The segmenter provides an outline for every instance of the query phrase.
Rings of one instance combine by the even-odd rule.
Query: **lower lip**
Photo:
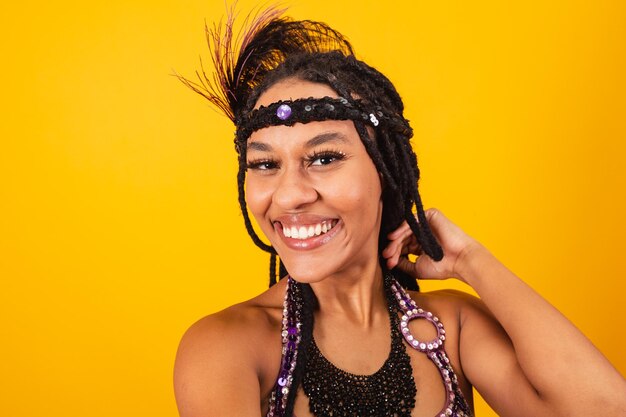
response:
[[[283,233],[283,227],[279,224],[275,224],[274,228],[288,248],[299,250],[311,250],[319,247],[329,242],[338,232],[343,225],[340,219],[331,230],[318,236],[313,236],[306,239],[297,239],[286,237]]]

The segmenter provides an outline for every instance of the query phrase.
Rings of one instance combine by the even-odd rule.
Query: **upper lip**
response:
[[[279,222],[283,227],[304,226],[315,225],[322,222],[327,221],[335,220],[336,217],[325,216],[313,214],[305,213],[299,214],[287,214],[279,216],[274,218],[272,222]]]

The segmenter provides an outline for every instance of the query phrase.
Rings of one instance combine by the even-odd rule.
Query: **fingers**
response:
[[[389,242],[389,243],[382,253],[382,257],[389,258],[396,255],[410,253],[407,250],[412,252],[417,249],[417,242],[415,238],[410,229],[408,229]]]
[[[399,227],[392,232],[387,235],[388,239],[393,240],[395,239],[404,233],[408,230],[410,230],[410,228],[407,222],[405,220]]]
[[[393,268],[397,266],[403,268],[408,268],[410,274],[414,269],[414,264],[409,261],[406,257],[407,254],[422,255],[422,249],[408,224],[405,220],[399,227],[387,235],[390,241],[386,248],[382,251],[382,256],[387,259],[387,264],[388,268]],[[426,218],[429,224],[438,216],[444,216],[436,209],[432,208],[425,211]]]
[[[413,235],[408,233],[397,240],[391,242],[385,249],[382,254],[387,260],[387,268],[394,268],[402,259],[407,257],[408,254],[418,255],[418,256],[422,254],[422,249]]]
[[[395,251],[399,247],[405,244],[406,241],[413,236],[412,231],[409,229],[401,231],[403,232],[397,234],[396,235],[394,231],[394,238],[389,238],[390,241],[387,247],[383,252],[383,256],[385,256],[385,252],[390,253]]]
[[[401,257],[397,265],[397,268],[409,275],[413,277],[418,278],[415,273],[415,263],[411,262],[408,258],[404,257]]]
[[[392,232],[386,236],[391,240],[395,239],[402,234],[408,230],[411,230],[407,222],[403,221],[401,225],[396,229]],[[435,217],[444,216],[438,209],[434,208],[430,208],[424,211],[425,216],[429,224]],[[419,223],[419,219],[415,216],[416,221]]]
[[[425,216],[429,222],[436,216],[443,216],[443,212],[442,214],[438,209],[434,208],[430,208],[424,211],[425,215]]]
[[[400,257],[404,255],[403,252],[405,252],[404,243],[401,241],[392,241],[383,253],[383,257],[387,258],[387,263],[389,268],[392,268],[396,266],[398,262]]]

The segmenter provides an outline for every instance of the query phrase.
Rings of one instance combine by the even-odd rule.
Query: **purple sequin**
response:
[[[286,104],[283,104],[278,107],[276,111],[276,115],[280,120],[284,120],[288,119],[291,115],[292,111],[290,106]]]

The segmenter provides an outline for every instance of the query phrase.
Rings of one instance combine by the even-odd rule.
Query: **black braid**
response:
[[[276,253],[275,252],[274,248],[264,243],[258,236],[254,230],[247,209],[247,205],[245,199],[245,179],[247,167],[245,146],[239,150],[239,167],[237,176],[238,190],[238,199],[247,232],[257,246],[263,250],[272,254]]]
[[[408,187],[407,192],[409,192],[412,198],[406,201],[405,208],[405,218],[411,229],[418,239],[425,253],[436,261],[441,260],[443,256],[443,252],[432,233],[428,225],[423,208],[422,202],[416,187]],[[417,184],[419,177],[419,170],[417,166],[417,159],[409,144],[403,144],[405,149],[400,154],[402,157],[402,162],[407,169],[406,172],[412,174],[409,179],[411,183]],[[415,205],[419,222],[417,222],[412,211],[414,205]]]
[[[383,185],[383,217],[379,239],[380,251],[388,242],[386,235],[399,226],[404,219],[420,243],[424,252],[436,261],[443,257],[443,252],[429,228],[417,188],[420,175],[415,154],[409,141],[412,136],[412,130],[406,121],[395,125],[383,126],[376,129],[376,142],[372,139],[364,122],[354,121],[355,128],[361,139],[366,150],[382,177]],[[341,96],[350,97],[354,94],[387,111],[391,109],[401,115],[404,108],[400,97],[390,81],[379,72],[350,56],[331,52],[322,54],[307,54],[287,59],[284,64],[268,76],[269,80],[261,84],[257,90],[250,96],[249,105],[253,107],[261,93],[272,85],[285,78],[295,77],[310,81],[326,83]],[[299,349],[299,356],[294,373],[293,387],[299,387],[306,364],[306,352],[313,330],[313,307],[317,302],[314,294],[308,285],[305,291],[303,285],[303,294],[307,294],[308,301],[303,308],[303,317],[308,317],[303,324],[303,339]],[[397,269],[391,272],[406,289],[419,290],[419,286],[414,278]],[[292,414],[297,388],[289,393],[286,416]],[[414,205],[417,213],[417,221],[412,211]]]
[[[276,284],[276,265],[277,257],[275,253],[271,253],[270,256],[269,277],[270,277],[269,281],[269,285],[270,287]]]
[[[293,415],[293,409],[295,402],[295,397],[303,378],[308,356],[308,350],[312,340],[314,324],[314,313],[318,305],[317,299],[312,289],[309,284],[295,284],[301,285],[301,289],[303,301],[302,315],[301,340],[298,346],[298,353],[296,365],[293,374],[293,379],[287,399],[287,404],[284,415],[290,417]]]
[[[384,247],[387,242],[386,235],[398,226],[402,220],[406,221],[416,236],[426,254],[435,260],[440,260],[443,254],[426,221],[420,196],[417,190],[417,183],[420,177],[416,158],[409,141],[412,131],[408,123],[397,123],[394,118],[388,127],[376,129],[376,142],[372,141],[364,123],[355,122],[355,127],[360,136],[367,151],[382,177],[385,188],[383,192],[383,222],[381,229],[379,247]],[[351,96],[355,94],[383,109],[401,113],[404,107],[401,98],[389,80],[378,71],[353,57],[336,52],[296,54],[288,57],[282,65],[268,75],[255,91],[249,96],[248,107],[252,108],[260,95],[276,82],[289,77],[301,78],[309,81],[326,83],[342,96]],[[251,235],[256,244],[266,251],[274,249],[262,243],[256,234]],[[239,143],[240,156],[245,144]],[[414,204],[417,214],[418,222],[413,213]]]
[[[355,128],[361,138],[366,150],[371,157],[378,171],[382,173],[383,177],[389,182],[385,183],[391,188],[393,193],[398,195],[397,196],[398,201],[401,201],[401,197],[398,193],[401,191],[396,183],[396,181],[389,171],[375,143],[370,138],[370,136],[364,123],[360,121],[354,121]]]
[[[401,97],[389,79],[374,68],[355,58],[350,44],[342,35],[323,23],[307,21],[295,21],[282,17],[277,9],[269,9],[252,23],[239,52],[234,50],[232,33],[224,39],[217,36],[214,43],[215,53],[214,60],[218,69],[218,86],[214,87],[206,77],[200,79],[200,84],[182,78],[183,82],[221,108],[237,124],[240,116],[254,108],[261,94],[281,80],[292,78],[326,84],[335,90],[341,98],[358,98],[370,106],[395,116],[382,122],[374,130],[374,139],[363,122],[354,121],[355,128],[382,179],[383,212],[379,237],[379,255],[388,242],[387,235],[406,220],[426,255],[437,261],[443,258],[443,252],[427,222],[417,186],[420,176],[416,157],[410,143],[413,132],[408,122],[403,116],[404,107]],[[262,241],[254,230],[247,209],[245,197],[246,160],[246,137],[235,138],[236,149],[239,155],[239,168],[237,176],[239,202],[247,232],[258,247],[270,254],[270,286],[289,272],[278,258],[278,273],[276,267],[277,257],[274,248]],[[286,415],[291,417],[297,390],[304,373],[307,352],[312,336],[317,299],[309,285],[302,284],[303,305],[302,320],[302,335],[292,388],[288,396]],[[402,285],[409,289],[419,290],[416,280],[396,268],[392,272]],[[232,28],[232,15],[228,21]],[[382,256],[379,261],[384,266]]]
[[[288,275],[288,273],[285,266],[283,262],[279,258],[279,269],[278,271],[279,277],[277,278],[282,279]]]

